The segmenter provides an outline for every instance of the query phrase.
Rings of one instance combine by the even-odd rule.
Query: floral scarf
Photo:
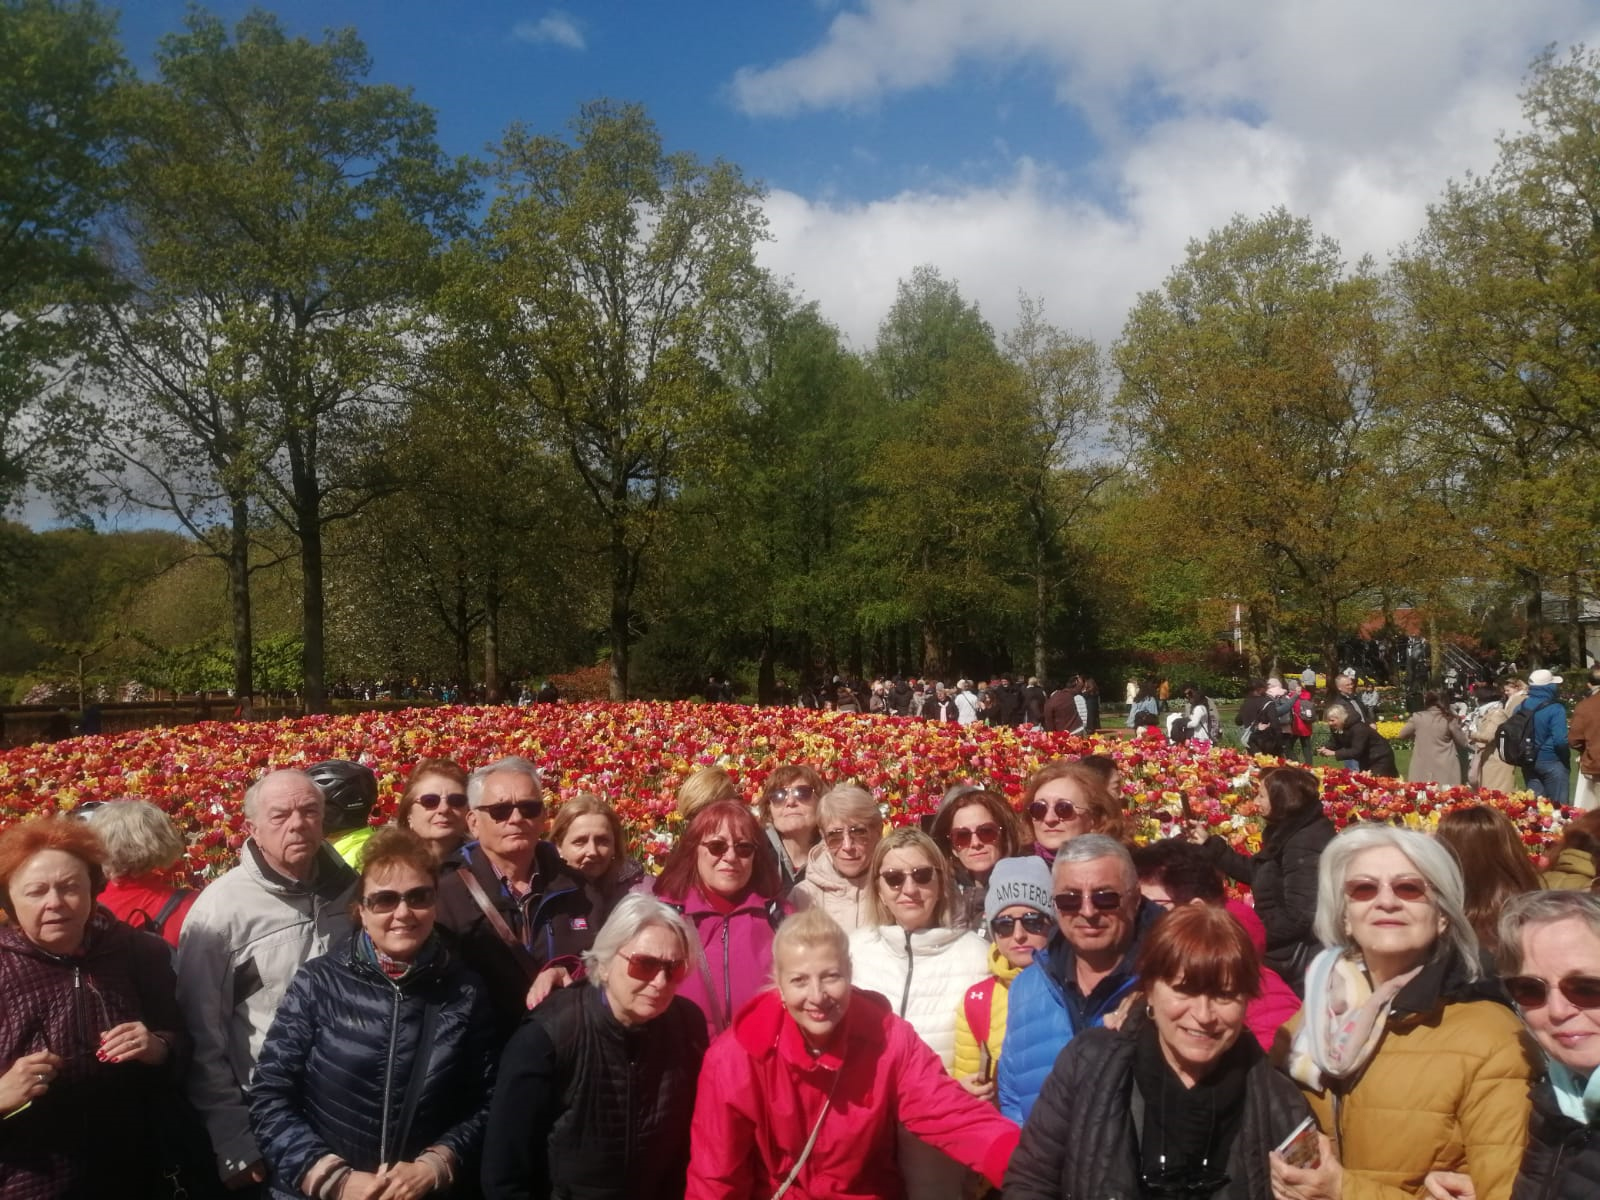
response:
[[[1288,1071],[1295,1080],[1316,1091],[1322,1091],[1325,1078],[1348,1079],[1358,1075],[1377,1050],[1385,1031],[1388,1011],[1397,993],[1423,969],[1418,967],[1374,989],[1359,961],[1340,948],[1323,950],[1307,970],[1302,1025],[1293,1039]]]

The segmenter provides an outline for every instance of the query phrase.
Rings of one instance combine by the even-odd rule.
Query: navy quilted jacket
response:
[[[250,1089],[251,1128],[271,1172],[271,1195],[304,1199],[298,1185],[307,1170],[328,1153],[336,1154],[358,1170],[373,1172],[384,1162],[410,1161],[430,1145],[446,1145],[461,1159],[457,1191],[474,1180],[488,1112],[497,1046],[494,1017],[482,981],[442,948],[435,959],[396,984],[358,956],[354,938],[345,938],[325,955],[308,961],[294,977],[264,1042]],[[402,1129],[406,1091],[416,1071],[424,1071],[412,1120]],[[421,1045],[427,1008],[436,1010],[426,1045]]]

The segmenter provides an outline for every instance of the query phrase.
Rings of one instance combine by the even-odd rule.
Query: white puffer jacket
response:
[[[988,946],[978,934],[963,930],[936,928],[907,935],[897,925],[863,927],[850,936],[853,985],[883,994],[897,1013],[908,1021],[923,1040],[942,1059],[948,1071],[953,1065],[958,1008],[968,987],[989,975]]]
[[[847,933],[872,923],[872,890],[865,885],[870,878],[870,870],[864,870],[858,880],[847,879],[839,873],[825,845],[818,843],[808,854],[805,878],[790,891],[789,900],[797,911],[812,908],[819,908],[838,923]]]

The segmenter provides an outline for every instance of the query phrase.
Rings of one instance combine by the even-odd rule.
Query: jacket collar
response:
[[[1475,980],[1470,978],[1464,966],[1453,951],[1447,951],[1425,964],[1419,973],[1397,992],[1391,1006],[1391,1014],[1396,1017],[1414,1016],[1433,1012],[1447,1003],[1480,1000],[1489,1000],[1509,1006],[1509,1000],[1496,977],[1482,974]]]
[[[1011,984],[1024,968],[1013,966],[998,945],[991,944],[989,948],[989,957],[988,964],[992,975],[999,980],[1002,986],[1009,988]]]
[[[836,1072],[842,1069],[846,1061],[885,1046],[889,1027],[894,1018],[887,1001],[877,994],[852,987],[849,1005],[843,1021],[827,1047],[815,1055],[775,991],[763,992],[747,1003],[733,1019],[734,1036],[754,1059],[775,1058],[803,1072],[821,1068]],[[865,1051],[854,1050],[858,1046],[866,1046]]]
[[[97,904],[86,925],[83,942],[77,954],[59,955],[45,949],[34,942],[14,923],[0,924],[0,951],[15,953],[41,961],[58,964],[80,962],[95,958],[117,944],[133,930],[118,920],[109,910]]]
[[[313,896],[326,902],[332,902],[342,896],[356,880],[356,873],[325,840],[319,845],[314,861],[314,869],[309,881],[301,882],[278,873],[269,866],[252,838],[246,838],[239,863],[268,891],[281,896]]]

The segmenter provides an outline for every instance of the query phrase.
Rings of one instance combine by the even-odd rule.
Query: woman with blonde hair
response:
[[[648,891],[651,882],[643,864],[624,856],[624,838],[620,819],[612,806],[593,794],[583,792],[562,803],[553,819],[549,836],[567,866],[580,875],[594,898],[598,926],[625,895],[635,891]]]
[[[711,804],[727,801],[743,803],[743,798],[729,773],[721,766],[710,766],[693,771],[680,786],[676,795],[676,812],[687,823],[702,809]]]
[[[847,784],[834,787],[823,796],[817,807],[821,840],[808,855],[805,876],[789,893],[790,903],[798,910],[820,908],[847,932],[872,923],[873,892],[870,865],[882,834],[883,819],[876,800],[862,787]]]

